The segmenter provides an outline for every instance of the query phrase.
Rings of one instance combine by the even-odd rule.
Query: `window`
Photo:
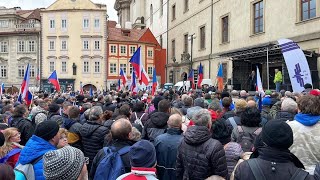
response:
[[[55,50],[55,41],[49,41],[49,50]]]
[[[94,72],[96,73],[100,73],[100,62],[96,61],[94,67]]]
[[[164,15],[163,14],[163,0],[160,0],[160,16]]]
[[[111,45],[111,53],[115,54],[116,52],[116,46],[115,45]]]
[[[89,19],[84,19],[83,22],[83,28],[89,28]]]
[[[301,20],[306,20],[311,18],[316,17],[316,0],[301,0]]]
[[[34,65],[30,65],[30,68],[29,73],[30,77],[35,77],[35,66]]]
[[[116,74],[116,70],[117,66],[116,63],[110,63],[109,69],[110,67],[110,73],[112,74]]]
[[[133,67],[131,63],[130,64],[129,69],[131,75],[133,71]]]
[[[23,78],[24,76],[25,67],[23,66],[18,66],[18,77]]]
[[[62,19],[61,22],[61,27],[62,29],[66,29],[67,27],[67,20],[66,19]]]
[[[83,71],[84,73],[88,73],[89,71],[89,62],[88,61],[84,61],[83,64]]]
[[[127,64],[120,64],[120,68],[122,68],[125,74],[127,71]]]
[[[8,42],[4,41],[3,40],[0,44],[0,52],[3,53],[7,53],[8,51]]]
[[[84,50],[88,50],[89,48],[89,44],[88,40],[84,40],[83,43],[83,48]]]
[[[172,8],[172,20],[175,20],[176,18],[176,5],[173,5]]]
[[[1,65],[0,68],[0,77],[2,78],[6,78],[7,76],[7,67],[3,65]]]
[[[229,40],[229,24],[228,20],[229,20],[228,16],[226,16],[222,18],[222,43],[228,42]]]
[[[94,41],[94,44],[95,50],[99,50],[100,48],[100,41]]]
[[[0,26],[1,28],[5,28],[9,27],[9,21],[7,20],[0,20]]]
[[[23,41],[18,41],[18,52],[24,52],[25,50],[25,42]]]
[[[62,40],[61,43],[61,50],[67,50],[67,41],[66,40]]]
[[[49,71],[52,72],[54,71],[55,67],[55,63],[51,61],[49,64]]]
[[[131,55],[135,53],[136,49],[136,47],[135,46],[131,46],[130,49],[130,53]]]
[[[153,67],[148,67],[148,74],[151,75],[153,74]]]
[[[30,52],[35,52],[35,41],[28,41],[29,51]]]
[[[205,26],[204,26],[200,28],[200,49],[205,49],[205,39],[206,41],[205,34]]]
[[[152,58],[153,56],[153,51],[152,50],[148,50],[148,58]]]
[[[163,38],[161,34],[160,37],[160,41],[159,39],[160,43],[161,48],[163,45]]]
[[[61,72],[66,73],[67,71],[67,62],[63,61],[61,63]]]
[[[187,12],[189,9],[189,0],[184,0],[184,12]]]
[[[150,24],[154,23],[153,22],[153,5],[151,3],[150,8]]]
[[[172,58],[175,58],[175,40],[172,40]]]
[[[54,29],[55,27],[55,20],[50,20],[50,29]]]
[[[184,37],[184,53],[188,53],[188,34],[185,34]]]
[[[254,9],[254,33],[258,33],[263,32],[263,1],[259,1],[261,2],[258,2],[254,4],[253,3]]]
[[[126,46],[120,46],[121,50],[121,52],[120,50],[121,54],[126,54]]]
[[[95,19],[94,22],[94,27],[96,28],[100,28],[100,19]]]

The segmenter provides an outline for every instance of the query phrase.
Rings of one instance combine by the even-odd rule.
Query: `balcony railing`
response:
[[[33,23],[29,23],[27,24],[16,24],[16,29],[34,29],[35,28],[35,24]]]

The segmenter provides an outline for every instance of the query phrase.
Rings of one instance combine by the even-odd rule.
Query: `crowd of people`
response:
[[[53,94],[39,93],[35,96],[32,105],[28,107],[16,101],[17,96],[3,95],[0,106],[0,179],[73,180],[104,180],[123,180],[150,179],[171,180],[204,179],[215,180],[230,179],[243,180],[290,179],[294,180],[313,179],[320,180],[320,154],[318,142],[320,135],[320,91],[312,88],[307,88],[303,93],[295,93],[288,91],[273,92],[269,90],[263,91],[263,98],[260,93],[250,95],[245,91],[219,91],[213,92],[191,91],[183,93],[172,90],[163,92],[159,91],[154,97],[146,92],[133,93],[112,91],[92,95],[76,95],[65,93],[57,93]]]

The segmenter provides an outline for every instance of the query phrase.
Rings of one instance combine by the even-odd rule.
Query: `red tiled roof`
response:
[[[108,21],[107,23],[107,27],[110,28],[115,28],[117,23],[116,21]]]
[[[139,40],[143,35],[146,31],[148,29],[141,29],[143,30],[135,29],[130,29],[112,28],[108,28],[108,40],[111,41],[122,41],[131,42],[135,42],[139,41]],[[128,33],[126,32],[130,32],[129,35],[130,36],[125,36],[123,32]]]
[[[40,9],[36,8],[38,9],[33,10],[33,12],[26,18],[29,19],[36,19],[40,21],[41,17],[40,16]]]
[[[32,12],[34,10],[18,10],[16,11],[17,15],[21,15]]]

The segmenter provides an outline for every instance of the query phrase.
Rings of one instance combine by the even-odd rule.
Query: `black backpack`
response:
[[[239,137],[237,139],[237,144],[238,142],[241,146],[243,151],[246,152],[253,152],[254,142],[257,136],[261,133],[262,129],[261,127],[257,128],[253,133],[245,132],[242,127],[243,126],[237,126],[238,131],[239,133]]]

